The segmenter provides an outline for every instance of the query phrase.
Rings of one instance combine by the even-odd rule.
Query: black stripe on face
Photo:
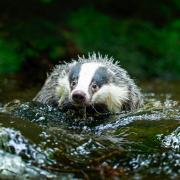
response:
[[[69,80],[70,84],[74,81],[75,82],[76,81],[77,83],[79,75],[81,68],[81,64],[80,63],[76,63],[74,66],[73,64],[69,72]]]
[[[92,83],[95,83],[99,88],[103,85],[108,83],[110,79],[110,74],[107,69],[106,67],[99,67],[96,71],[92,80]]]

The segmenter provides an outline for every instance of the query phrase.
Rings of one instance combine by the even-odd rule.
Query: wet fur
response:
[[[110,112],[119,112],[122,110],[133,110],[139,108],[143,103],[143,99],[141,94],[138,88],[133,81],[129,76],[125,70],[118,66],[116,62],[113,62],[113,58],[108,58],[107,56],[103,57],[94,53],[87,58],[83,57],[79,57],[78,60],[73,60],[73,62],[69,64],[61,65],[57,65],[51,74],[47,79],[44,85],[41,90],[36,96],[33,100],[43,103],[48,104],[59,106],[63,106],[71,101],[71,93],[68,76],[71,69],[77,62],[82,64],[92,62],[101,63],[103,66],[108,67],[108,71],[110,72],[109,83],[102,86],[97,92],[93,94],[91,98],[92,106],[94,107],[99,104],[103,104]]]

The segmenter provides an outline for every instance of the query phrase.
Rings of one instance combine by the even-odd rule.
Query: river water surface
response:
[[[152,179],[180,179],[180,110],[179,106],[180,98],[180,81],[149,81],[138,83],[144,95],[145,103],[144,107],[136,112],[110,116],[100,115],[96,117],[77,117],[70,113],[62,112],[52,107],[31,102],[31,100],[40,89],[40,85],[23,84],[12,78],[0,78],[0,178],[33,179],[90,179],[94,178],[99,179]]]

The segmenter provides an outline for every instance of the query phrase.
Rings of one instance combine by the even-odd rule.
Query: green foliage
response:
[[[62,38],[58,33],[56,29],[58,27],[54,24],[56,23],[51,23],[50,21],[46,21],[42,19],[32,19],[34,20],[30,20],[27,22],[23,22],[12,27],[10,32],[11,34],[9,38],[12,39],[16,40],[18,39],[20,41],[23,55],[26,57],[36,57],[40,54],[39,53],[45,50],[47,53],[52,52],[52,54],[52,58],[56,58],[61,55],[62,51],[63,50],[58,51],[58,49],[61,49],[62,43]],[[14,34],[16,35],[14,38]],[[57,52],[55,53],[54,54],[53,52]]]
[[[157,47],[159,50],[160,58],[158,62],[159,72],[159,74],[165,73],[169,76],[178,77],[179,79],[180,75],[180,32],[180,20],[176,20],[171,23],[165,28],[160,31],[159,31],[160,43]]]
[[[21,66],[24,61],[30,61],[35,59],[40,62],[44,57],[51,61],[55,61],[68,56],[72,57],[75,54],[86,54],[90,52],[98,52],[112,56],[125,68],[134,76],[138,78],[160,77],[163,78],[180,78],[180,20],[175,19],[162,27],[158,28],[148,21],[132,18],[117,19],[108,15],[101,13],[93,8],[80,8],[79,10],[71,12],[71,14],[66,16],[65,23],[62,28],[59,22],[46,19],[38,18],[36,16],[26,19],[16,19],[16,18],[0,24],[0,73],[11,73],[16,72],[21,69]],[[170,17],[172,8],[168,7],[163,3],[160,10]],[[59,1],[49,0],[41,0],[42,3],[53,3]],[[178,2],[173,1],[174,4]]]
[[[16,42],[8,42],[2,39],[0,39],[0,73],[9,73],[14,72],[18,70],[19,70],[21,64],[23,60],[23,57],[17,53],[18,47],[19,49],[19,44]]]
[[[81,9],[71,15],[68,21],[68,25],[70,26],[73,31],[70,32],[65,36],[74,43],[77,47],[81,53],[86,53],[94,51],[98,51],[104,54],[108,54],[116,59],[120,61],[122,66],[127,68],[129,72],[135,76],[144,78],[157,76],[166,78],[179,77],[180,68],[179,64],[180,54],[180,48],[179,44],[180,40],[179,30],[180,24],[178,20],[168,26],[161,29],[156,28],[150,23],[141,20],[135,19],[127,19],[118,21],[109,17],[90,8]]]
[[[65,51],[63,45],[63,38],[58,32],[57,26],[49,21],[46,21],[42,19],[32,19],[34,20],[29,20],[25,22],[24,21],[16,22],[10,24],[6,24],[2,31],[1,29],[0,40],[0,73],[9,72],[13,73],[14,72],[19,71],[24,60],[31,59],[41,59],[42,54],[47,54],[47,57],[51,59],[51,60],[55,60],[59,57],[64,55]]]

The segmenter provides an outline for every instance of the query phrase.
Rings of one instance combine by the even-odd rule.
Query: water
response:
[[[90,179],[94,178],[99,179],[115,178],[128,179],[148,179],[152,178],[159,179],[180,179],[180,109],[179,107],[180,95],[179,91],[180,87],[180,82],[168,82],[160,81],[142,82],[141,84],[145,97],[145,106],[136,112],[117,115],[108,117],[106,116],[88,117],[84,119],[68,112],[61,112],[56,109],[46,105],[41,105],[30,101],[35,94],[39,90],[40,86],[25,85],[22,87],[17,80],[10,79],[0,79],[1,86],[0,91],[0,160],[0,172],[0,178],[14,178],[61,179]]]

